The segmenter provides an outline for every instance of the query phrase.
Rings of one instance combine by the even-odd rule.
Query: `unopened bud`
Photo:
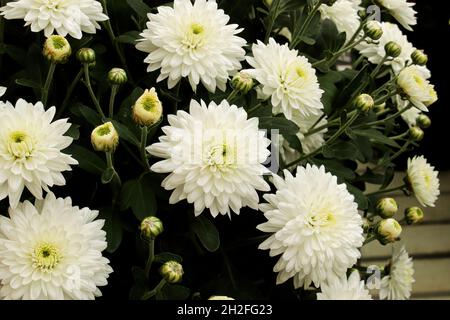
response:
[[[405,210],[405,218],[407,223],[410,224],[415,224],[421,222],[424,218],[424,214],[422,210],[418,207],[410,207]]]
[[[254,81],[253,80],[247,73],[243,72],[239,72],[233,77],[232,81],[232,85],[234,89],[239,91],[240,92],[245,95],[246,94],[252,89],[254,85]]]
[[[383,33],[383,31],[381,25],[378,21],[374,20],[371,20],[365,24],[364,29],[365,34],[371,39],[374,40],[378,40],[382,37]]]
[[[397,212],[398,210],[398,206],[396,202],[393,198],[382,198],[377,202],[376,209],[378,215],[383,218],[390,218],[394,216]]]
[[[114,152],[119,143],[119,136],[116,130],[111,122],[108,122],[95,128],[92,132],[91,137],[91,141],[93,148],[97,151],[110,152]]]
[[[399,56],[401,54],[402,50],[400,46],[395,42],[393,41],[391,41],[387,43],[384,48],[387,56],[395,58]]]
[[[421,141],[424,137],[424,131],[420,128],[416,126],[411,126],[409,130],[409,135],[411,139],[417,142]]]
[[[431,119],[427,116],[423,114],[422,114],[418,116],[417,121],[416,121],[418,126],[423,129],[429,128],[431,125]]]
[[[181,264],[175,261],[168,261],[163,264],[160,269],[160,273],[161,275],[166,281],[167,282],[172,284],[180,282],[182,280],[183,272],[184,274],[183,269]]]
[[[370,95],[366,94],[360,94],[355,100],[354,104],[356,108],[362,110],[360,111],[366,112],[370,111],[374,106],[374,101],[372,97]]]
[[[379,222],[376,228],[376,234],[377,238],[383,245],[397,241],[402,231],[402,227],[400,225],[395,219],[391,218],[387,219],[384,219]]]
[[[145,218],[141,223],[140,227],[141,235],[146,238],[155,238],[160,234],[162,233],[164,229],[163,226],[162,221],[158,218],[154,216],[150,216],[150,217]]]
[[[132,116],[135,122],[143,126],[151,126],[158,122],[161,119],[163,111],[162,105],[154,88],[149,89],[151,90],[146,89],[144,93],[140,96],[132,108]]]
[[[127,76],[126,71],[120,68],[112,68],[108,73],[108,80],[110,84],[115,85],[121,85],[127,82]]]
[[[90,48],[82,48],[78,50],[76,54],[76,58],[83,64],[88,63],[88,64],[95,63],[96,59],[96,55],[94,50]]]
[[[421,66],[422,66],[426,65],[428,61],[428,57],[423,51],[416,49],[416,51],[415,49],[411,55],[411,58],[414,64]]]
[[[71,46],[65,37],[58,35],[53,35],[48,37],[45,42],[43,48],[43,55],[50,61],[54,63],[61,64],[66,63],[72,52]]]

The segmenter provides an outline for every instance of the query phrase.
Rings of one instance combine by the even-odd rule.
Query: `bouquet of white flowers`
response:
[[[412,31],[416,21],[414,5],[406,0],[193,0],[157,1],[135,0],[1,0],[0,17],[0,119],[0,299],[93,299],[99,296],[136,299],[269,299],[275,297],[325,299],[407,299],[411,295],[414,271],[411,259],[403,246],[396,243],[391,260],[379,268],[361,262],[361,247],[373,241],[389,246],[400,240],[401,229],[424,219],[422,207],[433,206],[439,194],[438,174],[422,155],[409,158],[403,185],[392,185],[398,157],[418,146],[431,122],[426,112],[438,98],[427,68],[427,54],[411,45],[402,30]],[[399,190],[418,199],[418,206],[407,208],[402,219],[392,192]]]

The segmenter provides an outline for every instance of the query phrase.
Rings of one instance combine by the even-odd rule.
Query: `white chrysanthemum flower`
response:
[[[440,192],[439,188],[440,184],[438,176],[438,171],[435,171],[433,166],[431,166],[423,156],[416,156],[408,159],[407,166],[407,178],[409,186],[417,199],[421,205],[434,207]]]
[[[323,146],[325,141],[324,134],[329,130],[326,128],[312,134],[305,136],[305,135],[309,130],[319,119],[322,115],[301,116],[299,113],[294,113],[292,120],[299,128],[299,132],[296,135],[299,140],[301,144],[303,153],[308,154]],[[298,151],[289,146],[288,140],[283,139],[280,141],[281,149],[281,155],[286,163],[289,163],[299,158],[300,154]],[[327,120],[325,116],[324,118],[320,120],[316,127],[317,128],[327,124]]]
[[[7,19],[23,19],[26,26],[30,25],[32,32],[39,32],[43,30],[46,37],[48,37],[56,31],[59,35],[64,36],[68,34],[77,39],[81,39],[82,32],[94,34],[100,27],[98,22],[108,20],[108,16],[104,15],[102,6],[98,1],[92,0],[19,0],[15,1],[9,1],[4,7],[0,8],[1,14]]]
[[[388,275],[383,277],[381,281],[381,285],[379,293],[380,299],[397,300],[402,300],[409,299],[412,291],[412,285],[415,281],[413,277],[414,273],[412,258],[409,257],[403,245],[401,248],[394,251],[391,261],[388,267],[389,271]]]
[[[372,300],[369,290],[365,288],[365,283],[360,279],[360,275],[358,271],[353,271],[348,278],[345,276],[337,280],[333,281],[329,284],[322,284],[321,289],[321,293],[317,293],[317,300]]]
[[[377,4],[381,5],[383,7],[388,10],[389,14],[393,17],[406,29],[410,31],[414,30],[410,27],[417,24],[416,12],[412,7],[416,4],[406,1],[408,0],[377,0]]]
[[[246,44],[245,40],[235,35],[243,31],[235,24],[226,25],[231,18],[218,8],[215,0],[196,0],[193,5],[190,0],[174,0],[173,8],[165,6],[158,7],[158,14],[148,14],[149,21],[145,30],[141,34],[142,38],[135,48],[139,50],[149,53],[144,62],[148,63],[148,72],[161,69],[157,82],[168,78],[168,87],[172,88],[179,82],[182,77],[187,77],[194,91],[200,81],[210,92],[214,92],[217,86],[220,90],[225,91],[228,78],[241,68],[241,61],[245,59],[245,51],[242,47]]]
[[[358,212],[354,197],[349,193],[345,184],[338,184],[336,176],[326,172],[323,166],[319,167],[307,165],[306,167],[298,167],[294,178],[289,171],[284,170],[285,180],[274,174],[273,181],[277,189],[276,194],[267,194],[263,197],[268,203],[261,204],[260,207],[268,221],[259,225],[257,229],[273,234],[258,247],[263,250],[270,249],[270,256],[282,255],[273,269],[278,273],[277,284],[282,283],[294,276],[294,287],[309,287],[312,282],[317,288],[325,283],[330,283],[345,274],[348,268],[352,267],[360,256],[359,248],[363,243],[362,219]]]
[[[14,209],[10,209],[9,213],[11,218],[0,216],[0,297],[6,299],[45,300],[51,300],[74,299],[78,300],[93,299],[97,296],[101,296],[101,291],[96,287],[107,285],[107,279],[112,270],[107,259],[102,256],[101,252],[107,247],[106,234],[102,229],[105,220],[94,220],[99,212],[85,208],[81,209],[73,206],[70,198],[57,198],[52,194],[48,194],[44,200],[38,200],[35,206],[27,201],[21,203]]]
[[[398,25],[387,22],[382,22],[381,25],[383,32],[382,37],[377,42],[379,43],[370,43],[362,42],[358,47],[358,49],[363,56],[367,57],[370,62],[374,64],[380,64],[385,54],[385,46],[388,42],[392,41],[398,44],[401,48],[401,54],[391,61],[386,61],[384,65],[390,65],[395,73],[397,73],[404,68],[407,61],[411,61],[411,54],[415,49],[398,27]]]
[[[271,142],[264,137],[264,132],[258,129],[258,118],[247,119],[247,114],[244,109],[231,105],[224,99],[218,106],[213,101],[207,106],[202,100],[200,104],[192,99],[189,113],[178,111],[176,115],[168,115],[168,121],[170,125],[163,128],[165,136],[160,137],[160,142],[147,147],[147,151],[153,155],[165,159],[153,165],[151,169],[156,172],[171,174],[161,183],[166,190],[174,190],[168,202],[172,204],[185,199],[194,205],[196,215],[200,215],[205,208],[210,210],[211,214],[215,217],[219,214],[230,216],[230,209],[238,214],[242,207],[248,206],[256,210],[258,209],[259,198],[256,190],[269,191],[270,187],[261,176],[268,171],[262,164],[266,160],[270,153],[267,148]]]
[[[274,114],[283,112],[286,118],[292,119],[294,111],[297,111],[304,116],[315,115],[320,114],[323,107],[321,100],[323,91],[319,86],[316,71],[309,62],[307,58],[298,55],[298,51],[289,49],[287,44],[281,45],[275,42],[274,38],[270,38],[268,46],[260,41],[252,46],[253,57],[247,57],[247,61],[255,69],[249,69],[245,71],[258,81],[262,85],[259,89],[259,94],[261,98],[266,99],[270,97]]]
[[[428,107],[434,103],[438,100],[437,94],[435,90],[433,85],[427,79],[427,69],[419,67],[412,65],[403,69],[399,74],[397,79],[397,83],[399,87],[413,105],[422,111],[428,111]]]
[[[347,41],[351,39],[357,30],[360,24],[360,19],[358,15],[358,11],[362,8],[359,6],[360,2],[352,0],[337,0],[333,5],[329,6],[325,4],[322,4],[319,9],[322,19],[328,19],[332,20],[335,24],[339,32],[345,32]]]
[[[42,199],[42,190],[49,192],[49,187],[56,185],[65,185],[65,180],[61,172],[71,170],[70,165],[75,165],[79,163],[70,156],[61,152],[71,144],[73,139],[63,134],[71,127],[66,118],[52,122],[56,109],[52,107],[45,111],[41,101],[34,105],[19,98],[15,106],[8,102],[4,105],[0,115],[0,200],[9,197],[9,203],[13,208],[17,205],[25,186],[37,199]]]

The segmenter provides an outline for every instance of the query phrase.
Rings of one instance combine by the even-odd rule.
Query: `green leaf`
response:
[[[331,172],[332,174],[337,176],[343,179],[350,180],[354,179],[355,175],[354,171],[348,168],[337,160],[313,159],[309,161],[317,165],[324,165],[327,171]]]
[[[80,136],[79,126],[80,128],[80,126],[76,124],[72,124],[68,131],[65,134],[65,135],[70,137],[74,139],[74,140],[78,140]]]
[[[118,122],[119,121],[112,120],[112,122],[115,128],[119,134],[120,139],[122,139],[135,145],[139,147],[140,146],[140,142],[133,132],[126,126]]]
[[[158,300],[185,300],[189,298],[190,294],[190,289],[186,287],[180,285],[172,284],[166,284],[156,296],[157,301]]]
[[[108,168],[102,173],[101,180],[103,184],[107,184],[111,182],[114,177],[115,173],[114,169],[112,168]]]
[[[279,130],[281,134],[295,134],[299,131],[299,127],[293,122],[283,117],[262,117],[260,118],[259,119],[259,128],[269,130],[273,129],[277,129]]]
[[[101,124],[102,122],[101,116],[94,110],[91,108],[80,103],[77,103],[71,107],[70,110],[73,114],[83,118],[91,125],[95,127]]]
[[[152,183],[146,176],[142,176],[141,178],[134,180],[127,181],[123,186],[121,191],[120,202],[120,209],[125,210],[131,207],[133,213],[140,222],[146,217],[154,215],[156,212],[156,202],[155,193],[152,187]]]
[[[368,207],[368,202],[367,198],[361,190],[348,183],[347,184],[347,188],[350,193],[354,195],[355,199],[355,201],[358,205],[358,209],[362,210],[366,210]]]
[[[369,129],[365,130],[356,130],[352,131],[357,135],[366,137],[377,142],[378,142],[391,146],[395,147],[400,148],[400,147],[397,142],[396,142],[392,139],[386,136],[381,132],[377,130],[373,129]]]
[[[193,231],[197,236],[200,241],[206,249],[210,252],[214,252],[219,249],[220,243],[220,239],[218,230],[215,226],[208,218],[202,215],[193,220],[191,227]]]
[[[29,87],[35,89],[40,89],[41,87],[42,86],[38,83],[30,79],[20,78],[21,79],[16,79],[15,82],[17,84],[24,87]]]
[[[135,45],[140,37],[140,32],[138,31],[130,31],[128,32],[123,34],[117,37],[116,36],[116,41],[120,43],[130,44]]]
[[[81,146],[73,144],[67,148],[67,153],[71,154],[79,163],[79,167],[88,172],[92,174],[102,175],[106,168],[106,162],[96,154],[89,150]]]
[[[155,261],[161,263],[165,263],[165,262],[173,260],[178,262],[181,263],[182,263],[183,260],[181,256],[168,252],[164,252],[156,255],[155,256]]]
[[[122,226],[121,222],[119,218],[119,212],[114,212],[111,207],[110,207],[100,209],[99,219],[105,219],[104,229],[106,233],[107,245],[107,251],[111,253],[115,252],[121,244],[122,238]]]
[[[128,5],[136,12],[138,16],[145,19],[147,16],[147,12],[148,14],[151,10],[151,8],[141,0],[127,0]]]
[[[354,159],[356,154],[358,154],[358,150],[354,143],[353,143],[349,141],[341,141],[330,145],[326,145],[323,149],[323,153],[324,157],[328,158],[341,159]]]

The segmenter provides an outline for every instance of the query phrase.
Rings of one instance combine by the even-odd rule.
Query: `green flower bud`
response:
[[[411,139],[417,142],[421,141],[423,139],[424,135],[424,131],[420,128],[416,126],[411,126],[409,130],[409,135]]]
[[[243,72],[239,72],[233,77],[232,82],[231,82],[234,89],[239,91],[240,92],[245,95],[246,94],[252,89],[254,85],[254,81],[253,80],[247,73]]]
[[[374,101],[372,97],[370,95],[366,94],[361,94],[355,99],[354,104],[356,108],[362,110],[360,111],[366,112],[370,111],[374,106]]]
[[[160,269],[160,273],[161,275],[166,281],[167,282],[172,284],[180,282],[182,278],[184,272],[181,264],[175,261],[168,261],[163,264]]]
[[[270,8],[273,2],[273,0],[263,0],[264,4],[269,8]]]
[[[110,84],[115,85],[121,85],[127,82],[127,76],[126,71],[120,68],[113,68],[109,71],[108,76],[108,80]]]
[[[423,114],[422,114],[418,116],[417,120],[417,124],[420,128],[425,129],[430,127],[431,125],[431,119],[427,116]]]
[[[160,234],[162,233],[164,229],[163,226],[162,221],[158,218],[154,216],[150,216],[150,217],[145,218],[141,223],[140,227],[141,235],[146,238],[155,238]]]
[[[411,58],[414,64],[421,66],[423,66],[427,64],[428,60],[428,56],[421,50],[416,49],[411,55]]]
[[[371,20],[364,25],[364,31],[367,36],[371,39],[374,40],[378,40],[382,37],[383,33],[383,31],[381,25],[378,21],[374,20]]]
[[[209,298],[207,299],[210,300],[223,300],[221,301],[230,300],[236,300],[232,298],[227,296],[216,296],[214,295]]]
[[[381,244],[386,245],[386,244],[394,242],[398,240],[400,235],[402,231],[402,227],[400,225],[396,220],[392,218],[387,218],[389,219],[384,219],[379,222],[376,228],[376,234],[377,238]]]
[[[378,201],[376,207],[376,211],[379,216],[386,219],[386,218],[390,218],[394,216],[397,212],[398,210],[398,206],[396,202],[393,198],[383,198],[379,200]]]
[[[43,48],[43,55],[50,61],[54,63],[61,64],[66,63],[72,52],[71,46],[65,37],[58,35],[53,35],[48,37],[45,42]]]
[[[424,214],[421,208],[417,207],[410,207],[405,210],[405,218],[407,223],[411,225],[411,224],[415,224],[421,222],[424,218]]]
[[[395,42],[393,41],[391,41],[387,43],[384,48],[387,55],[387,56],[395,58],[399,56],[401,54],[402,50],[400,46]]]
[[[82,48],[78,50],[76,54],[76,58],[82,63],[89,63],[87,64],[95,63],[96,59],[96,55],[94,50],[90,48]]]
[[[92,132],[91,137],[91,141],[93,148],[97,151],[110,152],[114,152],[119,143],[119,136],[116,130],[111,122],[108,122],[95,128]]]
[[[150,90],[146,89],[144,93],[140,96],[132,108],[132,116],[135,122],[143,126],[150,126],[156,123],[161,119],[163,112],[162,103],[161,103],[155,90],[155,88],[151,88]]]
[[[359,9],[357,13],[360,18],[361,19],[362,19],[366,18],[367,14],[366,10],[362,9],[360,11]]]

